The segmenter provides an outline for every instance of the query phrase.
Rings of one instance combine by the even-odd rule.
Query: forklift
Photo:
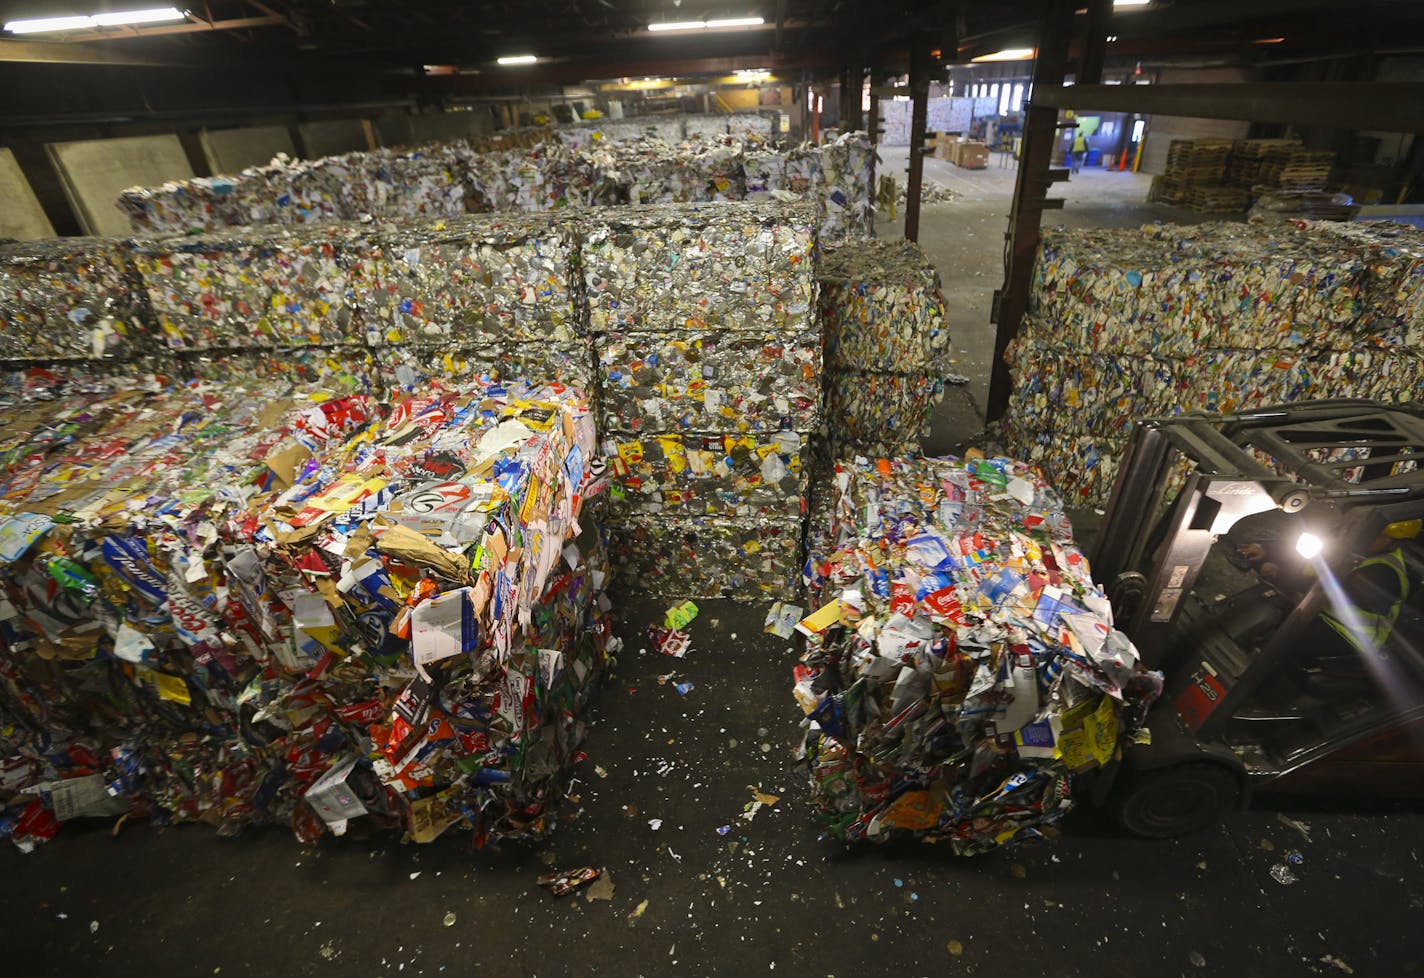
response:
[[[1267,786],[1274,792],[1424,798],[1424,533],[1424,407],[1383,406],[1359,399],[1296,403],[1225,416],[1195,414],[1143,421],[1134,428],[1092,556],[1095,578],[1104,584],[1119,627],[1132,639],[1148,668],[1164,672],[1165,688],[1137,738],[1089,786],[1093,801],[1111,811],[1125,830],[1144,837],[1169,838],[1205,828]],[[1363,611],[1358,594],[1378,580],[1381,564],[1393,591]]]

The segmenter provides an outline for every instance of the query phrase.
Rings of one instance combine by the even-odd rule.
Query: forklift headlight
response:
[[[1324,549],[1324,543],[1321,538],[1310,532],[1302,532],[1295,543],[1296,552],[1305,559],[1312,559],[1319,555]]]

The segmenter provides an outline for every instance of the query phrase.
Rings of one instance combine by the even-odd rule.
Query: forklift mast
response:
[[[1234,415],[1193,414],[1144,420],[1134,428],[1091,559],[1095,575],[1104,584],[1122,630],[1133,640],[1148,667],[1170,669],[1177,664],[1163,660],[1175,636],[1184,596],[1190,594],[1214,541],[1245,517],[1275,509],[1301,516],[1302,524],[1343,552],[1365,548],[1389,522],[1419,517],[1424,500],[1424,407],[1384,407],[1370,401],[1338,399],[1282,405]],[[1317,587],[1309,600],[1295,609],[1286,625],[1310,620],[1322,607]],[[1276,638],[1285,638],[1290,629],[1284,626]]]

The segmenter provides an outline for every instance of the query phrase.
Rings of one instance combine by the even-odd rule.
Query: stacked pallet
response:
[[[1187,187],[1182,196],[1181,202],[1185,207],[1201,213],[1234,214],[1244,211],[1250,206],[1250,194],[1242,189],[1229,186],[1219,186],[1193,185]]]
[[[1269,188],[1298,193],[1322,191],[1328,181],[1335,158],[1334,151],[1315,151],[1298,149],[1291,152],[1288,158],[1263,165],[1257,189]]]
[[[1166,167],[1159,183],[1154,181],[1155,199],[1166,203],[1183,204],[1190,188],[1200,186],[1218,187],[1224,184],[1227,161],[1232,145],[1231,140],[1213,139],[1173,140],[1169,146]]]
[[[1289,159],[1292,152],[1300,148],[1300,141],[1295,139],[1248,139],[1236,141],[1233,145],[1227,175],[1231,186],[1249,190],[1257,185],[1266,182],[1261,177],[1263,169],[1269,171],[1277,167],[1284,161]]]

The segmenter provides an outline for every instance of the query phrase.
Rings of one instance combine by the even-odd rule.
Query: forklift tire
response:
[[[1210,762],[1190,762],[1141,773],[1132,777],[1115,792],[1111,803],[1118,823],[1129,832],[1143,838],[1164,839],[1178,837],[1206,828],[1237,807],[1241,789],[1237,774],[1224,765]]]

